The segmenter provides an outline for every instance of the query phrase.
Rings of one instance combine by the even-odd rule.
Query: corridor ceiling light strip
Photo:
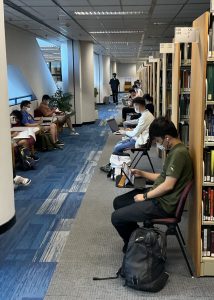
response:
[[[127,34],[138,33],[142,33],[145,31],[141,30],[114,30],[112,31],[94,31],[89,33],[94,34]]]
[[[124,16],[125,15],[142,15],[143,13],[143,11],[74,11],[75,16],[76,15],[80,15],[95,16],[103,16],[108,15],[113,16],[120,15]]]

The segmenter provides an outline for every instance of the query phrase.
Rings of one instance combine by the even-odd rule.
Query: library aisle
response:
[[[62,252],[70,231],[72,231],[72,225],[82,201],[100,156],[108,134],[108,129],[103,121],[108,118],[115,116],[118,112],[113,105],[99,106],[99,115],[100,119],[94,125],[84,126],[76,129],[81,134],[78,136],[69,136],[65,128],[61,136],[65,144],[64,149],[43,153],[39,153],[40,159],[37,170],[23,173],[23,176],[27,176],[32,179],[32,183],[27,187],[19,187],[15,193],[15,203],[16,207],[17,221],[15,225],[11,230],[0,236],[0,260],[1,264],[0,275],[0,300],[15,299],[13,300],[30,299],[43,299]]]

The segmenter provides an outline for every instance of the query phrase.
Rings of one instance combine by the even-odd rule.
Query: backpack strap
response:
[[[116,274],[116,276],[108,277],[102,277],[104,278],[97,277],[93,277],[93,279],[94,281],[99,280],[108,280],[115,279],[119,278],[119,277],[121,273],[121,267]]]

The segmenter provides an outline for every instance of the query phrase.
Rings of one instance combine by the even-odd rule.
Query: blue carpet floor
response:
[[[85,125],[76,129],[81,134],[78,136],[68,136],[68,129],[64,129],[61,138],[65,143],[64,150],[55,150],[50,152],[40,153],[40,159],[36,170],[25,172],[18,172],[21,176],[26,176],[32,179],[31,185],[27,187],[20,187],[15,192],[15,199],[17,222],[11,230],[0,236],[0,300],[20,299],[25,300],[42,300],[44,297],[69,233],[72,229],[72,224],[91,179],[93,172],[106,141],[108,134],[108,130],[105,120],[116,115],[118,112],[114,105],[108,105],[99,106],[99,120],[93,125]]]

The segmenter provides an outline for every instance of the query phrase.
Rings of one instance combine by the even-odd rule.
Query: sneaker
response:
[[[64,146],[64,142],[63,142],[59,140],[55,143],[55,145]]]
[[[36,160],[36,162],[40,160],[40,158],[39,157],[35,155],[31,155],[31,157],[35,162]]]
[[[63,150],[63,145],[61,144],[55,143],[54,145],[54,149],[58,149]]]
[[[70,134],[71,135],[79,135],[79,133],[75,131],[71,131]]]
[[[111,164],[110,163],[104,166],[100,167],[100,170],[106,173],[109,173],[111,169]]]
[[[20,185],[27,186],[31,183],[31,180],[29,178],[25,178],[21,176],[18,176],[18,175],[12,180],[14,181],[14,185],[16,186]]]

